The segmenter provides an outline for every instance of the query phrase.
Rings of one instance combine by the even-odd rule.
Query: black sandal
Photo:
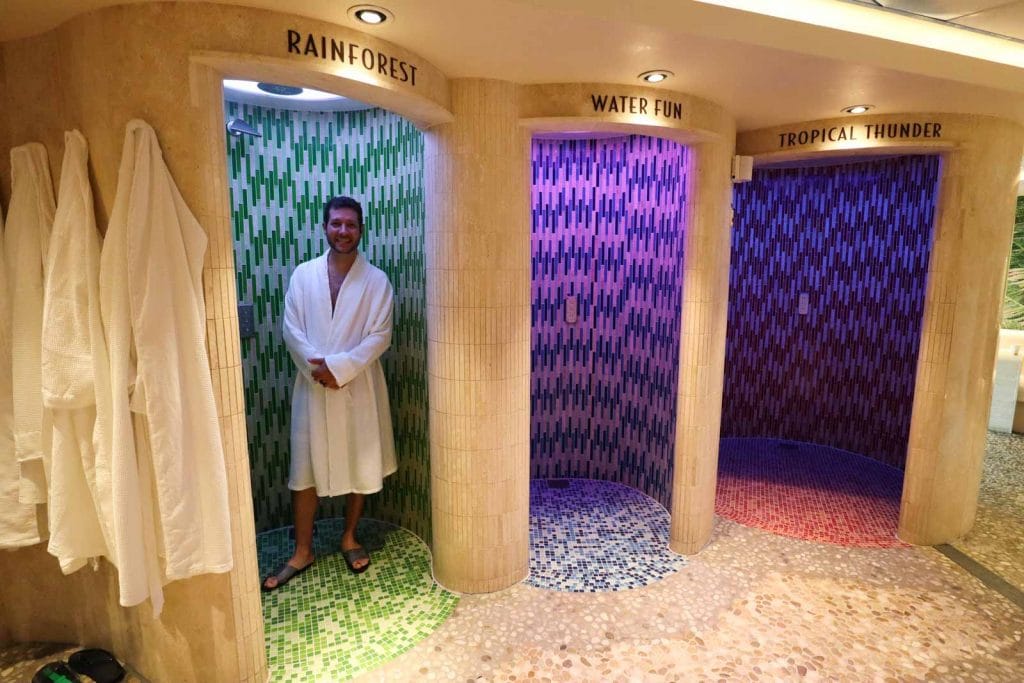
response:
[[[86,676],[97,683],[117,683],[123,680],[126,674],[125,670],[115,657],[108,651],[97,648],[90,648],[75,652],[69,657],[68,664],[76,672]]]
[[[285,562],[276,574],[265,577],[261,585],[261,592],[269,592],[282,587],[295,577],[301,574],[313,566],[315,560],[301,568],[297,568],[287,562]],[[272,587],[267,587],[266,582],[271,578],[277,578],[277,584]]]
[[[82,679],[78,677],[72,669],[63,661],[54,661],[46,664],[33,675],[32,683],[52,683],[55,681],[59,681],[71,683],[81,683]]]
[[[347,550],[342,549],[342,554],[349,569],[353,574],[360,574],[366,571],[370,565],[370,557],[364,547],[360,546]],[[366,564],[361,567],[355,567],[354,563],[361,559],[367,559]]]

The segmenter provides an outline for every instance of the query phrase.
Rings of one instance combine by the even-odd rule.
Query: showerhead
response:
[[[234,137],[239,137],[244,134],[255,137],[261,137],[261,134],[252,126],[242,119],[236,118],[232,118],[226,125],[227,132]]]

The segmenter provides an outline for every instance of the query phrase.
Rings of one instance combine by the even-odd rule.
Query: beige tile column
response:
[[[898,536],[913,544],[930,545],[949,542],[967,533],[974,521],[984,453],[996,343],[999,328],[1006,262],[1013,229],[1016,188],[1024,142],[1024,130],[1006,121],[973,116],[963,124],[965,144],[944,155],[928,279]]]
[[[670,535],[670,549],[681,554],[696,554],[709,540],[713,525],[725,352],[730,249],[731,189],[730,166],[733,144],[723,142],[706,142],[692,146],[689,151],[686,184],[686,212],[676,433]]]
[[[207,345],[226,464],[234,561],[234,569],[229,573],[232,607],[231,616],[239,681],[262,681],[268,674],[257,564],[250,466],[246,429],[246,421],[237,308],[236,274],[226,158],[223,145],[224,117],[221,74],[207,66],[195,65],[192,75],[194,130],[197,138],[204,140],[218,153],[208,154],[192,178],[202,189],[194,212],[207,231],[209,239],[203,276],[207,321]]]
[[[434,575],[445,588],[468,593],[496,591],[524,579],[528,571],[530,306],[529,135],[519,126],[517,88],[513,83],[483,80],[450,81],[453,122],[430,129],[425,136],[425,174],[428,346]]]

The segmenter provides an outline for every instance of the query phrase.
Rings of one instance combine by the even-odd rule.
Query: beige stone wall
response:
[[[1018,173],[1024,146],[1024,130],[1017,124],[992,117],[930,113],[850,117],[810,122],[740,134],[737,151],[761,161],[870,154],[937,153],[942,155],[941,176],[927,286],[898,535],[908,542],[925,545],[947,543],[967,533],[974,522],[983,459],[1004,280],[1013,228]],[[789,132],[826,131],[852,126],[859,139],[789,145]],[[877,137],[866,128],[898,126],[919,124],[921,135]]]
[[[9,92],[6,88],[0,91],[0,153],[0,191],[0,206],[3,210],[3,215],[6,219],[6,208],[9,204],[10,196],[10,184],[9,180],[10,158],[8,151],[11,146],[9,140]],[[0,49],[0,84],[6,83],[6,63],[4,55],[4,50]]]
[[[624,134],[644,134],[673,139],[685,144],[718,140],[732,147],[735,130],[733,119],[722,107],[712,102],[686,94],[649,86],[593,83],[527,85],[522,87],[520,97],[520,116],[523,124],[532,130],[551,131],[590,129],[620,131]],[[603,107],[596,106],[595,101],[604,99]],[[612,97],[616,106],[612,107]]]
[[[1024,129],[1013,123],[981,117],[965,117],[954,128],[963,143],[943,157],[942,176],[928,277],[920,352],[899,527],[899,538],[912,543],[927,545],[951,542],[970,531],[975,518],[985,447],[1005,277],[1014,222],[1017,181],[1024,144]]]

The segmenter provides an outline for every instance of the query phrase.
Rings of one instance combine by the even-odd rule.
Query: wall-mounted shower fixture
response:
[[[232,118],[226,125],[227,132],[234,137],[239,137],[244,134],[255,137],[262,137],[260,133],[251,125],[242,119],[236,118]]]

